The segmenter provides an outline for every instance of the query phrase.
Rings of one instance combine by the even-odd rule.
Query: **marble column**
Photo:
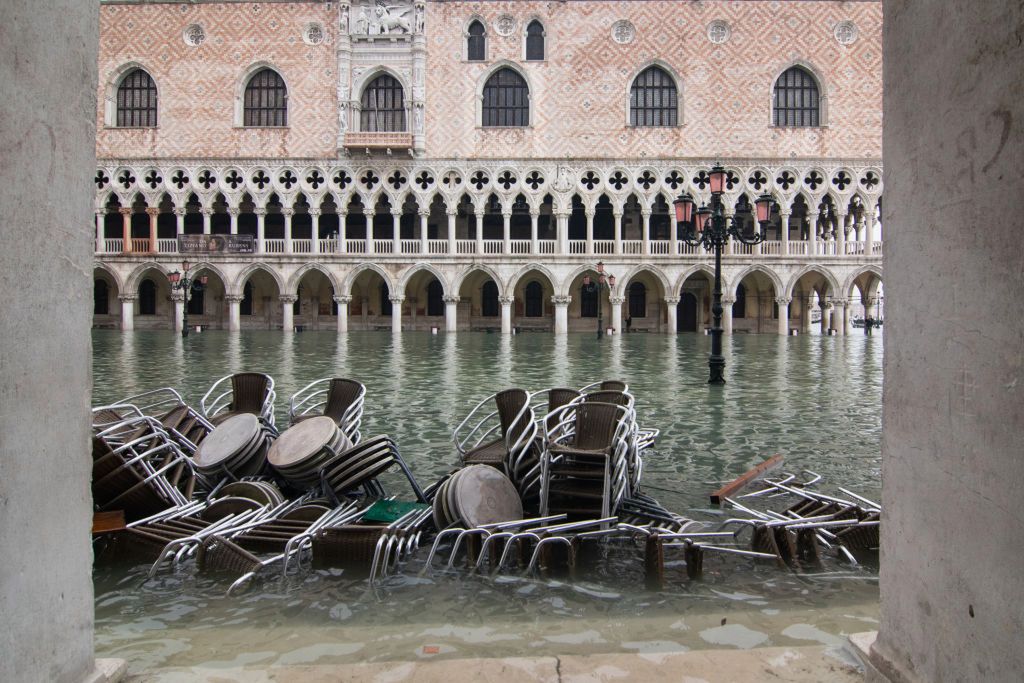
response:
[[[95,211],[95,253],[105,253],[105,232],[104,228],[105,222],[105,211]]]
[[[392,219],[392,253],[396,255],[401,254],[401,222],[402,212],[400,208],[399,209],[391,211]]]
[[[622,334],[622,308],[625,298],[621,296],[610,296],[609,300],[611,308],[611,326],[614,330],[615,334]]]
[[[873,254],[874,245],[875,206],[872,205],[865,208],[864,213],[865,236],[864,237],[864,254],[869,256]]]
[[[551,300],[555,307],[555,316],[554,333],[558,335],[565,335],[568,331],[568,306],[572,299],[572,296],[552,296]]]
[[[238,218],[240,211],[237,206],[229,206],[227,210],[230,220],[230,227],[229,231],[231,235],[238,235]]]
[[[502,253],[506,255],[511,254],[511,220],[512,214],[510,210],[509,212],[502,212],[503,222],[503,242]]]
[[[284,217],[284,253],[289,254],[293,253],[292,233],[292,220],[294,213],[294,209],[291,207],[282,207],[281,212]]]
[[[670,207],[669,225],[670,227],[669,235],[670,243],[670,248],[669,253],[672,255],[678,255],[679,251],[678,236],[678,226],[674,212],[674,207]]]
[[[405,295],[391,295],[389,299],[392,305],[392,333],[400,333],[402,330],[402,309],[405,299]]]
[[[833,323],[832,327],[836,330],[837,335],[842,336],[847,333],[848,317],[848,300],[844,299],[834,299],[832,302],[835,308],[833,314]]]
[[[228,305],[228,331],[236,331],[240,330],[240,303],[244,297],[237,295],[226,295],[225,300]]]
[[[256,250],[258,254],[266,254],[265,231],[265,226],[266,208],[262,207],[256,207],[254,210],[257,220],[257,241]]]
[[[185,233],[185,217],[187,212],[185,207],[175,207],[174,212],[176,219],[176,235],[181,235]]]
[[[588,255],[594,255],[594,222],[595,210],[589,209],[585,211],[586,223],[586,230],[585,237],[586,241],[585,246],[585,253]]]
[[[177,332],[181,332],[183,328],[184,300],[184,293],[180,291],[171,291],[171,298],[173,306],[173,329]]]
[[[484,215],[483,211],[478,211],[474,213],[475,219],[475,232],[476,246],[475,253],[480,255],[484,254],[483,235],[483,223]]]
[[[429,253],[429,247],[428,240],[429,228],[428,224],[429,220],[429,209],[420,209],[418,213],[420,226],[420,252],[425,258]]]
[[[122,217],[122,240],[123,238],[122,249],[123,253],[132,253],[131,226],[131,220],[132,212],[130,207],[122,207],[118,209]]]
[[[158,253],[158,225],[159,207],[147,207],[146,212],[149,218],[149,251],[152,255]]]
[[[554,214],[556,221],[556,230],[557,246],[556,253],[566,255],[569,253],[568,235],[568,214],[559,212]]]
[[[447,295],[442,298],[445,304],[445,332],[456,332],[457,328],[457,307],[461,297]]]
[[[642,255],[650,255],[650,221],[651,213],[649,210],[641,211],[642,219]]]
[[[673,335],[677,334],[677,307],[682,297],[674,296],[676,297],[665,297],[664,301],[666,306],[667,316],[667,327],[666,334]]]
[[[321,213],[321,209],[318,207],[311,207],[309,210],[309,214],[311,218],[311,240],[310,253],[315,255],[320,253],[319,226],[319,221]]]
[[[137,296],[134,294],[122,294],[118,297],[121,303],[121,331],[132,331],[134,328],[134,304]]]
[[[538,229],[539,211],[530,210],[531,226],[531,254],[535,255],[539,253],[539,233]]]
[[[344,254],[348,252],[347,237],[347,212],[343,212],[338,214],[339,225],[336,246],[337,253]]]
[[[500,296],[499,300],[501,307],[501,330],[502,334],[511,334],[512,330],[512,308],[514,297],[510,296]]]
[[[778,307],[778,334],[784,336],[788,336],[789,332],[789,306],[791,301],[790,297],[781,296],[776,298],[776,303]]]
[[[457,253],[456,232],[457,209],[450,208],[446,211],[447,219],[447,232],[448,254],[453,255]]]
[[[846,249],[846,226],[847,214],[843,213],[837,213],[836,255],[845,255]]]
[[[622,254],[622,225],[623,211],[613,211],[614,225],[614,254]]]
[[[831,327],[831,323],[832,303],[826,303],[821,306],[821,310],[820,331],[822,335],[827,335],[829,330]]]
[[[722,295],[722,302],[723,309],[722,318],[722,327],[724,335],[733,335],[733,306],[735,302],[735,297]]]
[[[780,213],[780,222],[781,240],[780,251],[781,255],[789,255],[789,227],[790,213]]]
[[[203,234],[207,235],[211,234],[212,209],[206,207],[202,207],[201,211],[203,223]]]
[[[282,306],[282,327],[285,332],[290,332],[294,331],[294,317],[293,306],[297,298],[295,295],[282,295],[278,298]]]
[[[333,296],[334,301],[337,305],[337,331],[339,334],[348,332],[348,319],[349,305],[353,297],[345,295]]]
[[[364,213],[366,226],[365,249],[365,254],[371,254],[375,253],[374,236],[374,221],[375,213],[372,209],[364,208]]]
[[[810,334],[813,324],[812,319],[813,301],[813,297],[809,296],[802,299],[803,309],[801,317],[801,334]]]

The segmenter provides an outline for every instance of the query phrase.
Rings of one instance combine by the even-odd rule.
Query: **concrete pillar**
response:
[[[538,224],[539,212],[531,210],[530,214],[531,222],[531,254],[539,254]]]
[[[561,335],[567,334],[568,330],[568,313],[567,315],[568,306],[571,301],[571,296],[553,296],[551,300],[555,307],[555,313],[554,334]]]
[[[262,207],[258,207],[254,209],[257,220],[257,244],[256,249],[258,254],[266,254],[265,233],[265,219],[267,211]]]
[[[786,212],[784,213],[780,213],[780,227],[781,233],[780,237],[781,241],[780,250],[781,255],[789,255],[789,227],[790,213]]]
[[[614,225],[614,243],[613,250],[615,254],[622,254],[622,225],[623,211],[613,211]]]
[[[122,217],[122,240],[123,238],[122,249],[123,253],[132,253],[131,228],[131,218],[132,212],[130,207],[120,207],[119,212]]]
[[[400,333],[402,330],[402,309],[405,299],[405,295],[391,295],[389,299],[392,305],[392,333]]]
[[[347,241],[347,212],[338,214],[339,222],[339,226],[336,247],[337,254],[338,253],[344,254],[348,252]]]
[[[457,210],[450,208],[446,211],[447,219],[447,230],[448,252],[452,256],[457,253],[456,234],[456,228]]]
[[[722,300],[723,311],[722,316],[722,327],[724,335],[732,335],[733,331],[733,306],[735,302],[735,297],[723,295]]]
[[[681,298],[677,296],[675,297],[666,297],[664,300],[666,306],[667,316],[667,327],[666,334],[673,335],[677,334],[677,307],[681,299]]]
[[[402,211],[400,209],[391,211],[392,219],[392,230],[393,234],[392,239],[392,253],[397,255],[401,253],[401,223]]]
[[[644,210],[641,212],[642,218],[642,255],[650,255],[650,218],[651,214],[650,210]]]
[[[833,314],[833,323],[832,327],[836,330],[836,334],[840,336],[845,335],[847,331],[848,319],[848,303],[846,299],[836,299],[832,301],[835,308]]]
[[[511,334],[512,330],[512,307],[514,299],[512,296],[500,296],[499,300],[501,307],[501,330],[502,334]]]
[[[457,296],[444,296],[443,300],[445,304],[445,332],[456,332],[457,328],[457,308],[460,298]]]
[[[484,214],[482,210],[474,213],[475,219],[475,230],[476,248],[475,253],[479,255],[484,254],[483,237],[483,222]]]
[[[320,253],[319,226],[319,221],[321,214],[321,209],[311,207],[309,211],[311,219],[311,254],[315,255]]]
[[[293,306],[297,299],[296,295],[282,295],[278,298],[282,306],[282,329],[286,332],[292,332],[294,329],[294,315]]]
[[[781,296],[776,298],[776,303],[778,307],[778,334],[782,336],[788,336],[789,332],[789,306],[791,301],[790,297]]]
[[[420,231],[420,251],[421,255],[425,256],[429,254],[429,247],[428,240],[429,228],[428,224],[429,216],[429,210],[421,209],[418,214],[419,215]]]
[[[615,334],[622,334],[622,306],[625,300],[625,298],[621,296],[610,296],[609,298],[611,309],[611,325],[615,331]]]
[[[349,307],[352,297],[347,295],[334,296],[333,299],[337,306],[337,332],[340,334],[348,332],[348,315]]]
[[[136,299],[136,295],[133,293],[129,294],[122,294],[118,296],[121,303],[121,331],[133,331],[134,327],[134,303]]]
[[[105,224],[105,211],[95,211],[95,253],[105,253],[105,232],[104,228]]]
[[[211,234],[211,229],[212,209],[204,207],[202,207],[201,210],[203,225],[203,234],[207,235]]]
[[[374,234],[374,221],[375,213],[373,209],[364,209],[366,227],[366,235],[365,254],[371,254],[375,253]]]
[[[149,251],[152,255],[158,253],[158,230],[157,225],[159,213],[159,207],[147,207],[146,212],[149,218]]]
[[[585,248],[585,253],[588,255],[594,255],[594,222],[595,210],[589,209],[585,211],[586,223],[586,230],[585,237],[586,241]]]
[[[238,218],[240,210],[237,206],[229,206],[227,209],[230,220],[230,226],[229,231],[231,235],[238,235]]]
[[[237,295],[226,295],[224,298],[228,305],[228,331],[237,331],[241,329],[240,320],[240,303],[244,297]]]
[[[512,214],[510,210],[509,212],[502,212],[503,220],[503,242],[502,253],[506,255],[511,254],[511,220]]]
[[[284,253],[289,254],[293,253],[292,233],[292,220],[294,213],[294,209],[291,207],[282,207],[281,212],[284,218]]]

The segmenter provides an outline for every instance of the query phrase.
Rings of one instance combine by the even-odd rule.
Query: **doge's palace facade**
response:
[[[723,263],[726,332],[782,333],[820,328],[845,334],[855,313],[874,309],[881,277],[881,3],[845,1],[406,1],[274,2],[104,0],[101,7],[96,190],[96,325],[127,329],[177,327],[188,304],[190,322],[216,328],[392,329],[594,331],[598,310],[615,330],[702,331],[710,321],[711,256],[686,244],[671,218],[673,198],[684,191],[708,201],[707,169],[718,160],[729,170],[724,201],[730,213],[756,231],[750,207],[761,193],[772,194],[777,206],[761,245],[729,245]],[[254,253],[178,254],[181,235],[251,235]],[[169,288],[167,277],[187,257],[208,285],[187,304]],[[595,294],[582,287],[584,277],[595,278],[598,261],[616,278],[614,288]]]

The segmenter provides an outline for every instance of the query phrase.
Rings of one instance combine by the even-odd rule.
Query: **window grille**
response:
[[[389,75],[381,75],[372,81],[363,92],[361,100],[360,127],[362,132],[406,132],[406,119],[404,101],[404,89],[397,79]]]
[[[773,122],[775,126],[794,127],[816,127],[820,125],[820,99],[818,86],[815,80],[808,71],[800,67],[792,67],[783,73],[775,83],[773,102]]]
[[[492,75],[485,84],[483,95],[482,126],[487,127],[524,127],[529,125],[529,91],[525,80],[512,69],[503,68]]]
[[[244,110],[243,125],[249,127],[271,127],[287,125],[287,89],[283,80],[279,74],[271,69],[267,68],[258,72],[250,78],[245,90],[244,99]]]
[[[676,126],[678,121],[678,97],[675,82],[662,68],[652,66],[638,75],[631,86],[630,99],[630,125],[639,127]]]
[[[141,69],[134,69],[123,78],[117,90],[116,109],[116,126],[121,127],[157,127],[157,112],[158,96],[156,86],[149,74]]]

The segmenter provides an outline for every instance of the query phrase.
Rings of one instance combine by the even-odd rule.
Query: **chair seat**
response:
[[[579,459],[583,459],[592,461],[596,463],[603,463],[610,455],[610,449],[582,449],[567,445],[550,443],[549,450],[552,456],[556,456],[561,455]]]
[[[502,465],[507,461],[508,454],[503,437],[478,446],[466,453],[463,459],[465,464],[479,464]]]

